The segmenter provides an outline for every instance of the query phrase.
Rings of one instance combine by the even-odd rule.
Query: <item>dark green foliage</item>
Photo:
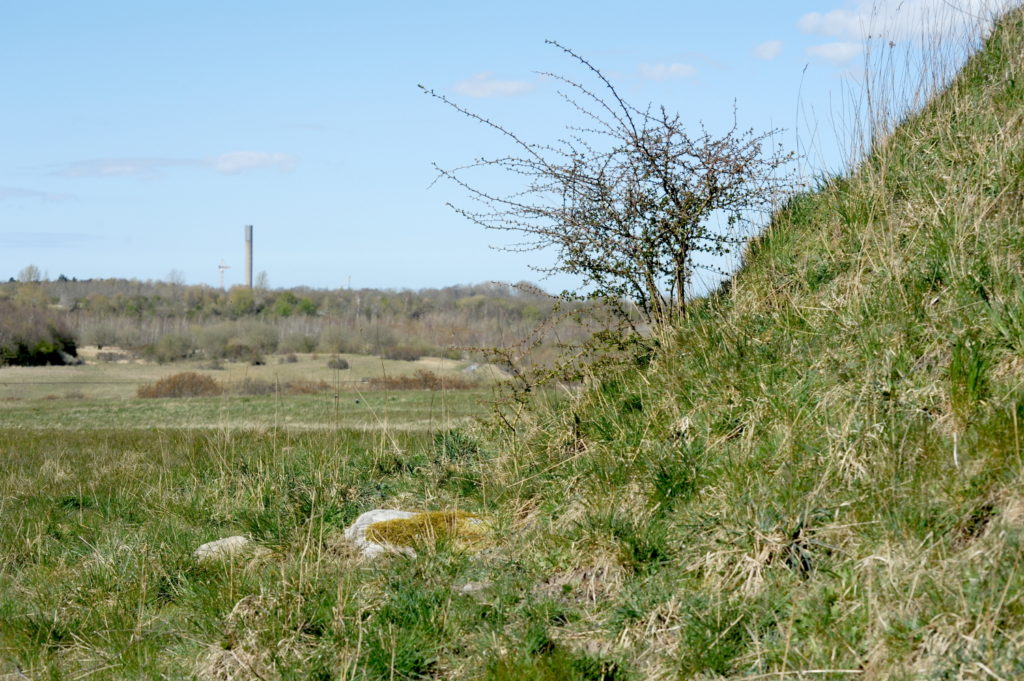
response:
[[[350,368],[347,360],[343,358],[339,357],[335,357],[328,360],[327,365],[328,368],[336,370],[346,370]]]

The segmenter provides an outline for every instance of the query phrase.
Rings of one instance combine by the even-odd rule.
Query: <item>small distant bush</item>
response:
[[[223,389],[218,382],[211,378],[194,372],[183,372],[160,379],[154,383],[139,387],[136,394],[141,398],[196,397],[218,396],[223,393]]]
[[[455,376],[443,377],[428,370],[419,370],[412,375],[390,376],[370,378],[368,382],[372,388],[394,390],[455,390],[472,389],[478,387],[479,383]]]
[[[300,395],[317,394],[329,391],[333,388],[327,381],[300,380],[289,382],[273,382],[257,379],[246,378],[240,383],[236,384],[233,388],[233,392],[240,395],[251,396],[270,395],[279,393],[289,395]]]
[[[276,384],[268,381],[258,379],[246,378],[243,381],[235,386],[234,390],[237,394],[250,396],[274,394],[277,389]]]
[[[294,353],[290,353],[279,359],[279,364],[294,363],[298,363],[298,357]]]
[[[343,358],[339,357],[335,357],[328,360],[327,365],[328,369],[342,370],[346,370],[350,368],[350,366],[347,360]]]
[[[311,380],[300,380],[285,384],[284,389],[288,395],[294,395],[317,394],[333,390],[331,384],[326,381],[322,380],[315,381]]]
[[[429,354],[429,350],[421,346],[401,345],[394,345],[382,349],[381,353],[381,357],[387,359],[409,361],[414,361]]]
[[[148,360],[157,362],[161,364],[172,362],[188,358],[193,354],[194,347],[190,338],[177,334],[165,334],[155,343],[146,346],[143,350],[143,356]]]

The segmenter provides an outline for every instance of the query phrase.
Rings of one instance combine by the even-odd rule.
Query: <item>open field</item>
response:
[[[222,369],[210,369],[210,361],[191,360],[164,364],[136,360],[116,362],[95,361],[95,348],[84,348],[80,354],[87,362],[81,366],[0,367],[0,400],[72,396],[105,399],[135,398],[137,387],[176,373],[194,371],[211,377],[229,388],[248,379],[276,384],[297,381],[326,382],[345,391],[359,391],[368,379],[408,375],[425,369],[442,377],[457,376],[464,379],[487,383],[501,375],[496,369],[488,367],[466,372],[471,363],[439,358],[424,358],[414,361],[389,360],[367,355],[343,354],[339,355],[295,354],[295,362],[287,362],[285,356],[268,355],[266,365],[253,366],[247,362],[221,362]],[[344,371],[327,368],[328,360],[336,356],[348,361],[350,368]]]
[[[429,431],[463,425],[488,411],[484,402],[493,395],[490,387],[472,390],[450,391],[415,390],[325,393],[313,395],[224,396],[220,397],[105,400],[87,399],[41,399],[0,402],[0,428],[24,428],[46,430],[113,428],[126,429],[171,428],[199,429],[276,428],[302,429],[407,430]]]
[[[376,506],[445,504],[455,491],[476,484],[444,472],[452,454],[475,452],[475,440],[455,428],[471,428],[476,417],[486,414],[491,390],[338,392],[313,395],[159,399],[11,399],[0,407],[0,599],[0,679],[75,678],[283,678],[263,668],[275,661],[250,659],[235,643],[235,624],[223,628],[242,599],[251,604],[266,597],[275,614],[285,614],[297,649],[273,653],[299,656],[288,664],[300,679],[325,664],[336,670],[355,662],[323,657],[333,644],[315,631],[326,625],[345,583],[354,588],[366,575],[339,533],[360,513]],[[210,565],[195,561],[191,551],[209,540],[240,534],[254,540],[261,551],[245,560]],[[390,662],[380,647],[377,678],[383,678]],[[468,565],[469,557],[451,557]]]
[[[340,536],[341,528],[364,510],[410,496],[437,499],[437,480],[409,475],[441,453],[431,433],[381,429],[365,433],[348,430],[295,431],[282,429],[220,430],[180,429],[119,429],[0,429],[0,655],[0,678],[201,678],[206,679],[283,678],[269,669],[281,663],[303,679],[323,666],[335,673],[352,663],[334,655],[326,633],[337,616],[352,623],[352,641],[362,626],[359,612],[345,613],[346,592],[371,574],[357,567]],[[205,565],[192,557],[192,551],[204,542],[237,533],[251,538],[266,551],[243,560]],[[244,649],[256,623],[265,613],[290,632],[285,649],[267,650],[267,659],[251,657]],[[382,679],[389,663],[384,640],[365,644],[372,650]],[[243,601],[257,609],[242,615],[236,605]],[[280,634],[265,628],[258,637]]]

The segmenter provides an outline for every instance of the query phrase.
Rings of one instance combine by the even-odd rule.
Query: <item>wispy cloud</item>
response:
[[[72,200],[76,198],[74,195],[62,193],[49,192],[17,187],[0,187],[0,201],[25,199],[34,200],[38,200],[46,202],[56,202]]]
[[[522,95],[530,92],[536,88],[533,82],[518,80],[498,80],[492,72],[481,72],[457,83],[452,88],[461,95],[477,98],[485,98],[504,97]]]
[[[812,46],[807,48],[807,54],[813,57],[824,60],[839,66],[846,65],[855,58],[863,53],[863,44],[858,42],[834,42]]]
[[[212,159],[208,159],[205,164],[221,174],[237,174],[244,171],[261,168],[274,168],[283,172],[288,172],[293,169],[297,161],[297,157],[289,154],[279,153],[253,152],[229,152]]]
[[[245,151],[237,151],[206,158],[125,157],[92,159],[70,162],[59,167],[50,174],[62,177],[79,178],[102,178],[125,177],[152,178],[158,177],[163,171],[173,168],[196,168],[207,169],[222,174],[238,174],[245,171],[263,168],[274,168],[283,172],[289,172],[294,168],[299,158],[291,154]]]
[[[1015,4],[1019,0],[959,0],[955,2],[938,2],[934,0],[855,0],[851,8],[839,8],[823,13],[813,12],[803,15],[798,22],[798,27],[803,33],[850,40],[861,40],[872,37],[896,40],[910,39],[933,35],[941,35],[967,27],[988,24],[995,15]]]
[[[77,178],[145,177],[155,177],[163,170],[171,167],[190,166],[198,165],[196,161],[184,159],[156,158],[139,157],[135,158],[107,158],[83,160],[65,163],[50,174],[62,177]]]
[[[775,59],[781,54],[783,47],[783,42],[778,40],[773,40],[760,43],[754,49],[754,55],[759,59],[769,61]]]
[[[646,79],[662,81],[670,79],[694,77],[697,73],[697,69],[689,64],[678,63],[642,64],[639,68],[640,76]]]

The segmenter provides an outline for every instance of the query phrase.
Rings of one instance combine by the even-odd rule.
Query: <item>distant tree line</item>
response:
[[[418,290],[336,289],[332,290],[305,288],[277,289],[234,287],[227,291],[204,285],[186,285],[174,282],[109,279],[42,278],[34,265],[30,276],[0,284],[0,300],[20,310],[48,310],[80,345],[113,346],[162,362],[193,357],[241,360],[276,352],[290,353],[309,352],[374,354],[393,359],[416,359],[422,356],[463,357],[469,348],[497,346],[513,342],[566,305],[528,285],[482,284]],[[564,343],[583,336],[582,328],[568,316],[554,327],[552,336]],[[568,306],[582,309],[582,302]]]

